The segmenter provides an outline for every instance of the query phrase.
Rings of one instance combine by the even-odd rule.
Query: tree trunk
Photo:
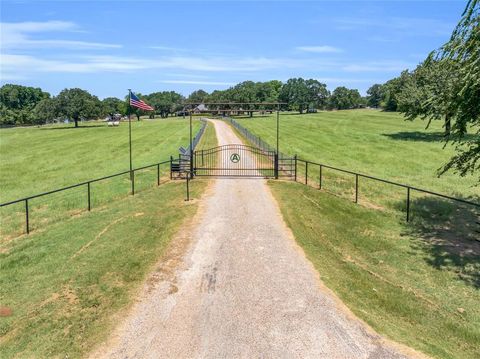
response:
[[[78,128],[78,117],[74,117],[73,120],[74,118],[75,128]]]
[[[140,121],[140,116],[137,112],[136,117],[137,117],[137,121]]]
[[[451,130],[451,120],[449,115],[446,115],[445,118],[445,137],[446,137],[450,136]]]

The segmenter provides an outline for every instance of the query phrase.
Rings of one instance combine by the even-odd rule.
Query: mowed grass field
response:
[[[442,137],[443,131],[441,121],[434,121],[428,130],[424,129],[427,122],[419,120],[413,122],[405,121],[402,115],[374,110],[351,110],[347,111],[334,111],[303,115],[284,113],[280,114],[280,151],[290,155],[296,154],[303,159],[350,170],[458,197],[475,199],[480,197],[480,188],[474,186],[476,180],[472,177],[460,177],[452,173],[447,173],[438,178],[437,169],[444,165],[454,152],[451,146],[443,147]],[[276,115],[271,116],[235,119],[240,124],[275,147]],[[318,179],[318,168],[310,168],[312,180]],[[325,176],[335,173],[325,169]]]
[[[381,334],[437,358],[480,358],[480,242],[475,240],[460,241],[455,237],[438,232],[425,230],[420,223],[405,224],[389,212],[357,205],[326,192],[295,182],[269,181],[270,187],[279,204],[285,221],[292,230],[297,242],[318,271],[323,282],[338,295],[353,312]]]
[[[192,181],[190,185],[192,202],[185,202],[185,181],[169,181],[164,178],[158,188],[154,176],[152,185],[145,186],[134,196],[129,196],[128,191],[92,208],[91,212],[84,211],[47,224],[27,236],[3,237],[0,241],[0,305],[2,313],[7,315],[0,318],[0,358],[26,357],[47,358],[51,357],[72,358],[83,357],[107,336],[137,295],[148,273],[155,271],[163,274],[162,263],[169,258],[169,249],[182,244],[172,241],[181,224],[196,213],[198,200],[209,181]],[[184,130],[174,120],[152,124],[150,128],[173,134],[164,138],[159,145],[166,151],[175,151],[179,140],[176,135],[186,139]],[[209,124],[198,146],[199,149],[213,147],[217,143],[214,129]],[[101,186],[96,191],[104,196]],[[149,157],[145,153],[145,160],[155,160]],[[112,187],[120,183],[109,183]],[[56,198],[61,204],[63,198]]]
[[[106,122],[88,122],[75,129],[72,125],[53,125],[40,127],[0,129],[0,185],[2,190],[0,202],[5,202],[58,188],[124,171],[129,169],[129,151],[128,122],[123,122],[117,127],[107,127]],[[133,167],[135,168],[169,159],[171,155],[177,155],[179,146],[189,146],[189,122],[180,118],[136,121],[132,119],[132,141]],[[194,135],[201,126],[200,121],[194,120]]]
[[[128,122],[122,122],[119,127],[107,127],[107,123],[89,122],[76,129],[71,125],[54,125],[41,127],[4,129],[0,130],[0,174],[1,202],[5,202],[129,170]],[[171,155],[176,156],[180,146],[188,147],[189,125],[188,120],[176,118],[164,120],[152,120],[132,121],[132,148],[134,168],[169,160]],[[62,192],[34,199],[29,201],[31,230],[42,228],[56,220],[62,220],[87,210],[87,185]],[[131,191],[130,175],[126,174],[121,176],[91,184],[91,204],[94,208],[126,195]],[[11,206],[0,208],[1,226],[1,237],[19,235],[25,231],[25,203],[19,203]],[[153,167],[135,173],[135,192],[155,186],[157,182],[157,168]],[[163,181],[169,178],[169,164],[165,163],[160,169]],[[201,126],[200,120],[194,120],[194,135]]]

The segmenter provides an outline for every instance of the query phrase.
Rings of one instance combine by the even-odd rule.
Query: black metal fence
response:
[[[480,203],[475,202],[459,198],[412,186],[356,172],[302,159],[295,156],[286,155],[281,153],[279,158],[294,158],[295,166],[292,178],[296,181],[300,181],[307,185],[312,185],[311,178],[309,181],[309,170],[311,174],[314,167],[318,167],[317,171],[318,179],[316,183],[318,189],[326,189],[323,180],[323,170],[328,169],[350,175],[352,176],[355,182],[354,187],[354,194],[353,201],[358,204],[360,191],[359,192],[360,178],[368,179],[393,186],[405,189],[406,222],[410,221],[411,213],[411,198],[413,191],[435,196],[455,202],[465,204],[476,208],[480,208]],[[250,142],[263,149],[271,151],[275,151],[274,147],[269,144],[258,136],[254,135],[247,129],[231,118],[227,118],[227,121]],[[303,175],[299,169],[299,162],[305,167]]]
[[[29,201],[56,193],[67,191],[75,188],[84,187],[85,189],[85,209],[89,211],[92,209],[92,184],[109,179],[128,174],[130,174],[130,194],[135,195],[135,172],[156,167],[156,183],[158,187],[160,184],[160,166],[166,164],[170,165],[171,161],[167,160],[153,164],[132,169],[131,173],[129,170],[106,176],[86,181],[72,185],[49,191],[0,204],[0,208],[23,202],[25,210],[25,232],[30,234],[30,216]]]
[[[265,141],[260,137],[253,134],[249,130],[242,126],[232,118],[228,117],[224,119],[229,123],[248,140],[251,144],[264,151],[269,152],[276,152],[276,148],[275,148]],[[280,160],[283,158],[286,159],[294,158],[279,151],[278,155]]]
[[[193,150],[194,151],[199,142],[203,135],[207,124],[207,121],[203,119],[201,119],[202,123],[202,126],[192,140],[192,144]],[[190,144],[187,149],[186,154],[190,154]]]
[[[382,179],[377,177],[356,172],[328,165],[301,159],[295,156],[296,168],[295,181],[303,183],[307,185],[318,187],[318,189],[326,189],[323,181],[324,175],[324,169],[328,169],[351,175],[354,180],[354,188],[353,201],[358,204],[360,192],[360,178],[368,179],[405,189],[405,197],[406,219],[407,223],[410,219],[411,205],[411,196],[414,191],[430,195],[475,207],[480,209],[480,203],[476,203],[471,201],[451,196],[416,187],[388,180]],[[309,174],[316,170],[317,181],[313,183]],[[299,162],[303,165],[304,173],[300,173],[298,166]]]
[[[31,209],[29,205],[31,200],[42,197],[83,187],[85,188],[85,209],[89,211],[92,209],[92,184],[118,177],[130,174],[130,189],[129,193],[134,196],[135,192],[135,173],[142,170],[151,169],[156,167],[156,182],[157,186],[160,185],[161,173],[161,166],[168,164],[168,168],[165,168],[165,172],[170,172],[170,179],[171,177],[171,170],[173,159],[172,156],[170,159],[160,162],[132,169],[132,171],[128,170],[110,175],[90,180],[53,190],[22,198],[0,204],[0,208],[11,206],[21,203],[24,203],[25,220],[25,233],[30,233],[31,228],[30,224],[31,216]],[[205,130],[206,122],[204,121],[202,126],[197,133],[192,143],[194,148],[200,140]]]

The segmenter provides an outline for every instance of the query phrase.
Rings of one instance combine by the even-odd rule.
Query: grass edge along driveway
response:
[[[144,191],[133,197],[128,196],[75,218],[59,222],[49,227],[47,231],[39,231],[2,244],[0,248],[0,303],[12,310],[12,315],[0,318],[0,358],[22,357],[81,357],[106,337],[109,329],[113,327],[112,316],[130,305],[145,277],[152,269],[152,265],[161,258],[175,233],[183,221],[195,213],[198,205],[194,202],[184,202],[185,190],[184,180],[165,184],[157,188]],[[198,198],[206,186],[205,181],[191,181],[191,197]]]
[[[293,232],[296,240],[319,273],[322,280],[360,318],[369,324],[380,334],[437,358],[480,358],[480,291],[477,285],[480,275],[480,255],[462,256],[456,254],[453,247],[439,247],[416,234],[414,230],[404,225],[399,217],[387,212],[366,208],[324,192],[294,182],[269,181],[270,187],[280,206],[283,217]]]

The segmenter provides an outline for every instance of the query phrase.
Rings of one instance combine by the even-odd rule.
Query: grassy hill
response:
[[[434,121],[428,130],[425,130],[426,122],[419,120],[413,122],[407,121],[398,113],[390,113],[373,110],[351,110],[349,111],[335,111],[301,115],[282,113],[280,117],[280,151],[292,155],[296,154],[301,158],[351,170],[406,184],[461,197],[480,197],[480,188],[474,187],[475,179],[471,177],[462,178],[452,173],[448,173],[438,178],[437,171],[454,153],[451,145],[443,149],[442,134],[442,122]],[[270,116],[250,118],[238,118],[238,122],[269,143],[275,146],[275,115]]]

